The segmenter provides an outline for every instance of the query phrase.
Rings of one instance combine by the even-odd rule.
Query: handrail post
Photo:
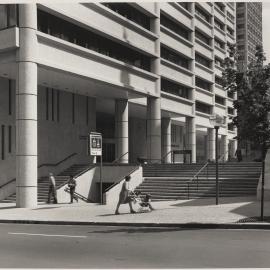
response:
[[[189,199],[189,181],[188,183],[188,201]]]

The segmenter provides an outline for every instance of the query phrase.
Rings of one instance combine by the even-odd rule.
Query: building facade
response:
[[[96,161],[87,155],[87,134],[92,131],[102,132],[103,138],[103,162],[110,162],[116,159],[121,163],[136,162],[138,157],[144,157],[150,162],[202,162],[215,159],[215,148],[214,127],[210,125],[209,116],[215,113],[225,117],[226,121],[225,125],[219,129],[219,145],[220,155],[226,159],[234,155],[236,147],[236,132],[229,122],[229,116],[235,114],[233,107],[234,95],[228,95],[221,86],[222,68],[222,61],[227,55],[227,44],[235,44],[235,3],[207,3],[196,2],[170,3],[50,3],[35,4],[0,5],[0,94],[1,144],[0,185],[10,185],[10,189],[14,188],[12,180],[16,178],[17,207],[34,207],[37,203],[37,179],[51,170],[50,165],[61,164],[57,170],[61,170],[65,166],[81,162],[92,163]]]
[[[262,46],[262,2],[236,2],[236,23],[237,27],[236,30],[237,48],[239,55],[239,59],[238,66],[240,70],[245,70],[248,65],[251,61],[255,59],[256,46],[258,45]]]

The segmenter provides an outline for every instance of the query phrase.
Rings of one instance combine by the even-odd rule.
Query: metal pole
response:
[[[215,126],[215,132],[216,130],[215,139],[215,147],[216,147],[215,151],[216,167],[216,205],[218,205],[219,195],[219,183],[218,176],[219,178],[218,171],[218,131],[219,127],[217,126]]]
[[[262,155],[262,174],[261,191],[261,221],[265,220],[264,219],[264,186],[265,170],[265,157],[264,153],[265,149],[265,145],[263,146]]]
[[[100,203],[102,206],[103,202],[103,196],[102,181],[102,155],[101,153],[100,160]]]

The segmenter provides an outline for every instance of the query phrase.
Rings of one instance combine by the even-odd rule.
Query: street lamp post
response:
[[[225,124],[225,117],[219,116],[221,115],[213,114],[215,115],[211,115],[209,119],[211,125],[214,126],[215,130],[215,156],[216,174],[216,205],[218,205],[219,201],[219,176],[218,159],[218,132],[219,128]]]

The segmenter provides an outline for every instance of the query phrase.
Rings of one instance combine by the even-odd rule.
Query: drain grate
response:
[[[261,217],[259,216],[255,216],[257,217],[249,217],[238,220],[236,223],[242,223],[257,222],[262,222],[261,219]],[[265,216],[263,222],[270,222],[270,216]]]

